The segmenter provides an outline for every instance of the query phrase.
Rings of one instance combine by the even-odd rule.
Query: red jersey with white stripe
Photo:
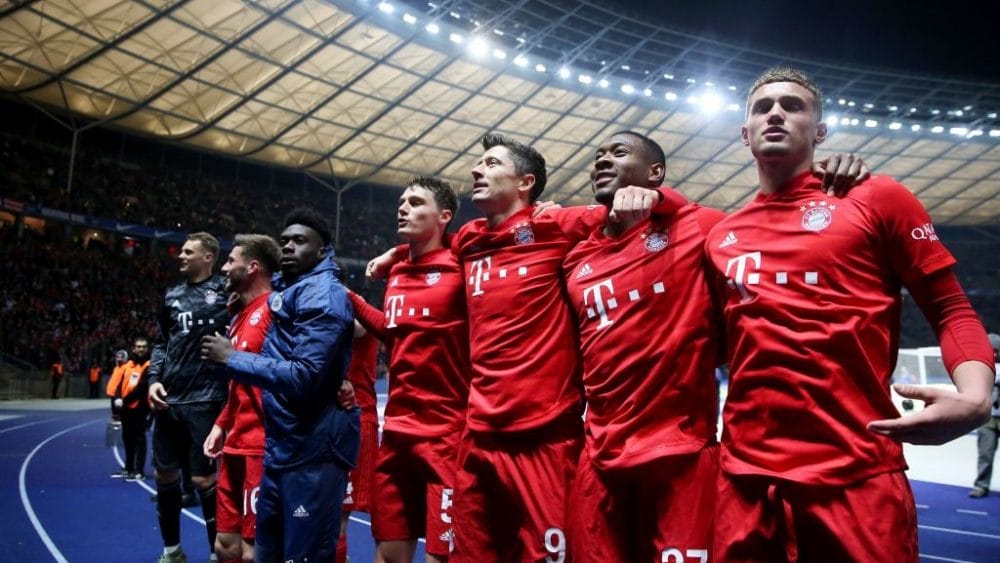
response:
[[[758,196],[745,207],[723,220],[711,232],[705,246],[717,275],[724,279],[724,311],[729,349],[731,381],[724,413],[723,468],[730,473],[768,475],[805,483],[843,485],[905,467],[900,443],[866,430],[867,422],[900,416],[890,400],[889,385],[898,351],[902,280],[920,278],[954,265],[955,261],[938,239],[927,213],[911,191],[887,177],[874,177],[855,187],[841,200],[823,194],[818,180],[804,172],[779,193]]]
[[[215,423],[227,432],[222,452],[231,454],[262,456],[264,452],[265,430],[264,432],[261,389],[250,385],[231,381],[227,400]],[[271,313],[266,301],[271,292],[267,292],[251,301],[232,321],[229,334],[235,350],[260,354],[266,334],[271,323]]]
[[[460,229],[452,244],[464,267],[466,300],[468,308],[473,376],[470,390],[468,423],[470,429],[478,431],[515,431],[536,428],[563,416],[582,413],[582,395],[578,344],[571,312],[565,297],[561,273],[562,260],[571,248],[605,220],[606,213],[602,206],[560,208],[532,218],[533,208],[521,209],[495,228],[489,228],[485,219],[471,221]]]
[[[362,420],[373,421],[378,421],[376,392],[375,387],[377,356],[377,341],[374,335],[369,331],[362,336],[354,338],[351,359],[348,371],[347,378],[353,387],[357,402],[361,410]]]
[[[391,348],[389,364],[389,394],[385,415],[384,430],[426,437],[438,437],[461,431],[464,427],[468,398],[470,373],[468,324],[462,272],[450,249],[444,248],[424,254],[412,262],[409,258],[394,265],[387,279],[383,311],[379,311],[354,294],[350,295],[359,322]]]
[[[665,456],[692,453],[715,441],[717,400],[714,370],[719,361],[720,320],[706,276],[704,246],[707,233],[725,214],[695,205],[686,205],[674,214],[642,221],[615,239],[598,230],[569,253],[563,264],[569,298],[576,313],[584,365],[583,378],[588,408],[586,417],[587,445],[593,463],[600,469],[632,467]]]

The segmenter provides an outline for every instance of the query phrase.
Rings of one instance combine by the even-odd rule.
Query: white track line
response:
[[[26,475],[27,469],[34,455],[49,442],[62,435],[82,427],[100,421],[88,421],[53,434],[38,444],[27,456],[21,466],[19,474],[19,491],[21,500],[26,513],[40,538],[43,542],[51,554],[58,563],[67,563],[67,559],[62,554],[51,539],[38,519],[31,505],[26,488]]]
[[[991,534],[967,531],[939,527],[926,525],[918,525],[918,528],[930,530],[971,536],[992,539],[996,539],[1000,540],[1000,535]]]
[[[205,526],[205,520],[186,508],[182,508],[182,513],[202,525]],[[157,493],[156,489],[148,484],[144,481],[134,481],[133,483],[141,487],[151,493]],[[117,444],[113,448],[115,456],[120,466],[124,467],[124,461],[120,453]]]
[[[935,556],[922,553],[918,554],[921,559],[928,559],[938,561],[943,561],[955,563],[975,563],[975,562],[957,559],[948,558],[939,556]]]
[[[49,418],[51,419],[46,419],[32,422],[0,430],[0,434],[19,429],[34,425],[52,421],[57,420],[56,418]]]
[[[966,514],[982,516],[987,516],[989,512],[964,509],[956,509],[956,512]]]

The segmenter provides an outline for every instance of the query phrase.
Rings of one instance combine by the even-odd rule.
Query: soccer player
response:
[[[726,405],[713,559],[720,561],[917,561],[917,534],[914,501],[906,476],[901,442],[937,445],[971,431],[989,416],[992,355],[984,330],[951,270],[955,261],[938,239],[928,214],[909,190],[887,177],[874,177],[853,188],[844,199],[829,199],[808,171],[816,146],[826,138],[818,87],[798,70],[784,68],[767,71],[750,88],[742,137],[756,159],[760,184],[758,196],[712,228],[705,247],[722,292],[731,379]],[[898,394],[928,402],[922,412],[901,419],[890,399],[889,384],[898,349],[901,288],[906,287],[938,333],[945,365],[958,391],[896,384]]]
[[[444,244],[444,234],[458,207],[458,198],[449,184],[437,178],[417,177],[411,180],[401,197],[397,214],[399,235],[408,242],[408,257],[391,268],[384,301],[384,312],[375,309],[354,293],[349,294],[360,322],[390,347],[389,374],[390,380],[384,432],[375,472],[376,495],[372,512],[372,531],[377,543],[376,562],[412,562],[418,538],[425,537],[427,561],[446,561],[451,552],[453,535],[451,512],[459,438],[464,427],[470,376],[468,328],[463,273],[454,254]]]
[[[148,397],[148,380],[147,373],[150,363],[149,359],[150,349],[148,338],[139,337],[134,340],[132,351],[132,359],[123,364],[115,383],[114,389],[110,390],[113,403],[113,408],[120,418],[122,425],[122,439],[125,457],[123,472],[123,476],[126,481],[136,481],[145,479],[144,471],[147,447],[145,431],[149,414]]]
[[[227,397],[226,383],[210,374],[210,366],[198,356],[201,337],[223,329],[227,322],[225,279],[212,273],[220,251],[218,240],[207,232],[189,234],[178,257],[185,281],[167,290],[156,316],[160,334],[154,344],[149,372],[149,400],[154,410],[153,450],[154,472],[157,484],[157,511],[164,550],[159,563],[174,563],[187,561],[180,540],[180,513],[182,505],[180,474],[185,458],[202,505],[210,551],[214,550],[216,497],[215,461],[204,455],[202,446]]]
[[[256,521],[256,505],[262,473],[265,438],[261,389],[252,385],[231,381],[228,399],[203,445],[205,455],[218,461],[217,528],[215,551],[221,562],[252,561]],[[259,354],[271,322],[271,312],[268,306],[268,298],[271,293],[271,277],[279,268],[279,247],[271,237],[259,234],[236,235],[233,247],[222,269],[228,294],[238,294],[238,301],[229,305],[240,310],[231,323],[229,335],[235,349]]]
[[[565,524],[568,487],[581,451],[583,403],[578,346],[574,323],[561,278],[561,265],[567,251],[610,217],[603,206],[560,208],[533,217],[534,205],[546,184],[545,160],[535,149],[500,134],[490,133],[482,138],[484,153],[473,169],[472,203],[487,217],[469,222],[460,229],[450,245],[463,267],[469,325],[472,372],[466,430],[460,446],[453,518],[456,542],[451,561],[561,561],[567,558]],[[616,191],[610,219],[617,221],[646,218],[655,205],[670,206],[676,194],[631,187]],[[378,274],[389,260],[384,254],[369,267]]]
[[[202,357],[226,367],[220,373],[239,382],[261,387],[266,439],[264,467],[257,504],[256,561],[330,561],[334,559],[348,469],[354,465],[358,451],[360,416],[357,409],[342,410],[337,403],[350,360],[353,329],[353,314],[344,289],[335,276],[328,224],[313,208],[297,208],[286,216],[280,240],[280,275],[274,279],[274,290],[268,299],[273,321],[260,355],[234,349],[229,339],[218,334],[203,337]]]
[[[698,560],[708,556],[711,543],[717,468],[715,367],[719,362],[720,320],[705,273],[703,247],[709,229],[725,215],[719,211],[681,202],[650,217],[602,224],[566,256],[562,266],[569,299],[575,310],[583,364],[583,382],[587,404],[585,444],[576,471],[569,514],[569,538],[574,561],[600,563]],[[664,152],[657,143],[638,133],[624,130],[609,137],[598,147],[590,173],[595,199],[610,209],[616,191],[631,186],[658,188],[664,179]]]

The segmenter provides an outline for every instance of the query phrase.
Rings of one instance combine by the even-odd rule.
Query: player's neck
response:
[[[611,210],[609,206],[608,211],[609,217],[603,229],[603,234],[610,238],[617,238],[637,224],[640,220],[616,221],[611,221],[610,216]]]
[[[811,154],[809,159],[800,163],[757,161],[758,172],[760,185],[760,192],[769,195],[782,191],[789,183],[795,177],[809,170],[811,166]]]
[[[435,233],[435,236],[430,237],[428,240],[418,241],[409,240],[409,254],[411,262],[414,261],[424,255],[439,249],[443,248],[443,233]]]
[[[508,207],[502,210],[493,212],[488,212],[486,215],[487,224],[490,229],[495,228],[504,222],[513,215],[529,206],[529,204],[525,201],[519,199],[515,201]]]
[[[240,294],[240,300],[243,306],[245,306],[252,302],[257,298],[272,290],[269,277],[266,279],[262,278],[258,278],[254,280],[249,288]]]
[[[193,284],[197,284],[202,282],[208,279],[212,276],[212,271],[207,271],[188,278],[188,283]]]

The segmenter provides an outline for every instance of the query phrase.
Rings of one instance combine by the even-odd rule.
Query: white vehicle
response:
[[[942,361],[940,347],[922,347],[916,348],[900,349],[896,367],[892,377],[892,383],[903,383],[923,385],[928,385],[955,391],[956,389]],[[903,415],[911,414],[920,410],[924,407],[923,401],[902,398],[893,389],[891,393],[893,402]]]

